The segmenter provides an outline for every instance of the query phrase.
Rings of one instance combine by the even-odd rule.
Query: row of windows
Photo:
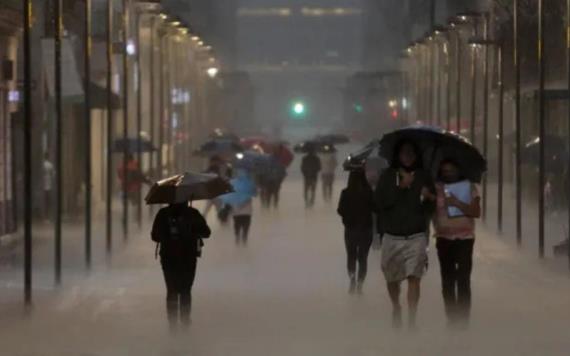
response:
[[[308,17],[337,16],[353,16],[362,14],[362,9],[358,8],[336,7],[327,8],[309,7],[302,7],[299,11],[300,15]],[[286,7],[262,7],[258,8],[239,8],[237,14],[241,17],[288,17],[294,15],[296,10]]]

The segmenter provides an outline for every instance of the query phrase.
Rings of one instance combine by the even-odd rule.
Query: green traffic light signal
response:
[[[300,101],[295,101],[291,103],[290,109],[291,115],[295,118],[301,118],[305,116],[307,112],[307,108],[304,102]]]

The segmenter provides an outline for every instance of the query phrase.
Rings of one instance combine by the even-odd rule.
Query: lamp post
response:
[[[123,151],[123,157],[122,168],[123,172],[122,183],[122,188],[123,222],[122,220],[124,239],[128,239],[129,227],[129,204],[127,172],[128,167],[129,155],[128,135],[129,129],[129,69],[129,60],[127,51],[129,19],[129,0],[122,0],[122,70],[123,79],[122,83],[123,97],[123,140],[124,144]]]
[[[24,23],[23,34],[23,75],[24,86],[23,95],[24,103],[23,107],[24,111],[23,134],[24,176],[23,198],[24,216],[24,302],[27,307],[31,307],[32,299],[32,207],[33,202],[32,189],[32,86],[31,45],[32,19],[33,15],[32,6],[32,0],[23,0],[23,19]]]
[[[515,166],[516,212],[516,240],[519,247],[522,245],[522,182],[521,159],[521,78],[520,57],[519,18],[519,0],[513,0],[513,33],[514,37],[513,42],[513,52],[515,79],[515,132],[516,136],[515,151]]]
[[[109,256],[112,251],[112,235],[113,225],[112,210],[113,188],[113,147],[114,131],[113,108],[113,90],[112,86],[113,68],[113,25],[113,0],[107,0],[106,29],[106,88],[107,113],[106,122],[106,134],[107,138],[106,149],[107,153],[106,162],[106,200],[105,204],[106,230],[106,252]]]
[[[62,126],[63,122],[62,87],[62,67],[61,58],[63,30],[63,17],[62,0],[54,0],[54,31],[55,77],[54,81],[55,107],[55,172],[55,183],[56,205],[55,209],[56,215],[54,227],[55,231],[54,257],[55,277],[56,286],[61,284],[62,256],[62,196],[63,161],[62,156],[63,152],[62,147],[63,130]]]
[[[539,147],[539,237],[539,256],[541,259],[545,257],[545,243],[544,239],[545,229],[545,216],[544,212],[545,204],[545,194],[544,189],[546,180],[545,179],[545,118],[545,98],[544,94],[545,84],[545,78],[544,37],[544,7],[543,0],[538,0],[538,43],[537,47],[538,59],[539,91],[539,138],[540,142]]]
[[[92,165],[91,138],[91,75],[91,0],[85,0],[84,27],[84,78],[85,82],[84,86],[85,94],[85,133],[84,131],[85,138],[85,183],[85,261],[87,268],[91,268],[91,232],[92,206],[92,177],[91,179]]]
[[[503,218],[503,156],[504,150],[503,146],[504,138],[504,84],[503,55],[502,42],[488,39],[481,39],[473,38],[468,41],[473,47],[486,46],[493,46],[496,48],[497,56],[498,84],[499,97],[498,102],[498,134],[497,140],[498,144],[497,149],[498,149],[497,172],[498,177],[497,210],[497,224],[499,232],[502,232]]]

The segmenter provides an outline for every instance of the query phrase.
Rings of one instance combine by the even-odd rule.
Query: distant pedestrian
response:
[[[428,225],[432,215],[435,199],[435,189],[432,177],[428,171],[422,169],[422,156],[417,146],[411,141],[402,140],[395,145],[391,167],[385,170],[381,176],[375,193],[384,235],[382,245],[382,268],[387,284],[388,291],[393,305],[393,327],[400,327],[402,323],[402,311],[400,300],[401,282],[407,280],[408,284],[408,293],[407,297],[409,310],[408,319],[408,326],[413,329],[416,325],[417,310],[420,294],[420,282],[425,270],[427,262]]]
[[[279,161],[278,157],[273,155],[271,158],[271,164],[269,170],[266,172],[264,180],[266,185],[267,195],[266,207],[269,208],[271,207],[276,208],[278,207],[280,199],[280,193],[283,182],[287,175],[286,167]]]
[[[196,209],[189,207],[187,203],[172,204],[158,211],[151,232],[152,240],[158,244],[161,263],[167,290],[167,315],[171,330],[175,331],[180,323],[184,327],[188,327],[190,323],[191,305],[191,292],[196,273],[197,259],[201,255],[202,240],[209,237],[211,232],[204,218]]]
[[[316,154],[314,150],[310,150],[303,158],[301,166],[301,170],[304,178],[304,196],[306,207],[311,207],[315,204],[315,199],[318,177],[321,170],[321,162],[319,158]]]
[[[367,260],[373,237],[373,216],[375,208],[372,190],[366,179],[364,172],[359,170],[350,173],[347,187],[342,191],[337,211],[342,218],[345,229],[344,236],[347,255],[347,268],[350,281],[349,294],[357,293],[361,295],[363,286],[367,273]]]
[[[440,264],[443,297],[449,326],[466,326],[470,317],[471,301],[471,287],[470,282],[472,267],[472,257],[475,238],[475,218],[479,218],[481,213],[480,198],[476,185],[462,178],[460,165],[455,161],[447,158],[441,162],[439,167],[438,180],[436,187],[437,195],[437,207],[434,219],[435,235],[437,239],[436,245]]]
[[[124,162],[120,162],[118,168],[118,175],[121,186],[123,189],[122,193],[127,195],[128,200],[133,204],[137,204],[140,198],[143,184],[151,184],[151,182],[142,171],[139,163],[130,152],[127,156],[126,166]]]
[[[54,210],[52,208],[54,179],[55,175],[54,171],[54,167],[52,163],[49,159],[49,155],[45,153],[43,164],[43,188],[44,208],[43,213],[46,220],[50,219],[49,213]]]
[[[379,178],[382,173],[387,167],[387,163],[383,158],[376,156],[370,157],[366,160],[364,167],[366,178],[369,184],[375,193],[378,184]],[[377,213],[372,216],[374,221],[373,226],[373,238],[372,249],[377,250],[381,249],[382,238],[383,232],[380,219],[379,219]]]
[[[331,149],[330,151],[321,153],[320,158],[322,167],[321,174],[322,182],[323,198],[325,202],[329,202],[332,200],[335,177],[336,170],[338,166],[338,161],[336,151]]]
[[[256,195],[257,188],[254,180],[250,177],[248,172],[239,168],[236,172],[236,176],[231,182],[235,192],[221,198],[227,200],[226,203],[230,206],[230,210],[233,218],[234,229],[236,245],[247,245],[252,220],[253,210],[253,199]]]

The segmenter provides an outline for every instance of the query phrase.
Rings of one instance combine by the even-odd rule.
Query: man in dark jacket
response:
[[[305,202],[307,207],[311,207],[314,205],[317,185],[318,177],[321,170],[321,162],[319,158],[316,154],[314,150],[310,150],[305,156],[302,161],[301,169],[304,179],[304,194]]]
[[[202,215],[196,209],[189,207],[187,203],[173,204],[159,210],[155,218],[152,230],[152,240],[160,245],[160,257],[167,290],[167,314],[171,329],[176,329],[179,321],[185,326],[189,326],[191,307],[191,291],[195,276],[198,258],[200,254],[203,239],[210,237],[211,231]]]
[[[420,282],[425,270],[427,259],[426,249],[429,236],[428,227],[434,209],[435,191],[433,180],[429,172],[422,168],[422,154],[413,142],[403,140],[397,144],[394,150],[394,158],[390,167],[381,174],[375,194],[383,233],[382,262],[382,267],[393,306],[393,322],[395,327],[401,327],[400,285],[404,281],[408,281],[408,323],[410,328],[415,328],[417,307],[420,295]]]

